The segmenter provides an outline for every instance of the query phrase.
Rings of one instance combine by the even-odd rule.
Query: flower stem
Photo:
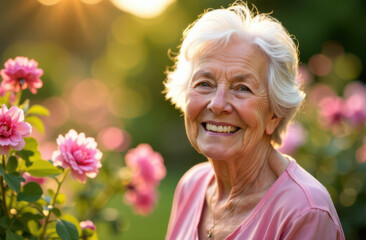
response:
[[[18,106],[20,102],[22,94],[22,88],[20,88],[20,89],[17,95],[16,94],[16,99],[14,103],[14,106]]]
[[[51,208],[49,209],[53,209],[55,206],[57,197],[60,191],[61,187],[61,186],[70,170],[68,167],[64,172],[59,182],[56,178],[56,180],[58,184],[56,192],[53,197],[51,203]],[[43,240],[46,232],[48,223],[49,223],[51,212],[49,211],[46,217],[44,225],[39,239],[42,240]]]
[[[106,186],[102,192],[98,194],[98,196],[94,201],[89,208],[87,213],[86,214],[87,218],[91,219],[95,217],[94,216],[98,214],[101,209],[110,201],[111,197],[119,191],[120,191],[120,183],[119,181],[115,181]]]
[[[2,194],[2,207],[5,215],[8,216],[9,216],[8,209],[6,203],[6,188],[4,182],[4,178],[1,176],[0,178]],[[2,156],[2,165],[4,170],[6,169],[5,158],[3,154]]]

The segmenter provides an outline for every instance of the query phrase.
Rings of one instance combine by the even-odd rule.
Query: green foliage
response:
[[[64,220],[57,220],[56,227],[57,234],[59,235],[62,240],[78,240],[79,238],[78,230],[77,229],[74,224],[68,221]]]
[[[25,138],[24,137],[25,142],[25,146],[21,151],[17,151],[16,154],[17,155],[22,158],[25,162],[27,167],[31,166],[35,160],[40,159],[41,159],[41,155],[39,151],[38,150],[38,145],[37,141],[33,138],[29,137]]]
[[[27,116],[28,115],[32,115],[45,116],[49,116],[49,114],[50,114],[48,109],[41,105],[40,105],[34,104],[36,105],[31,106],[28,111],[25,112]]]
[[[39,117],[35,116],[27,116],[26,118],[25,116],[25,121],[29,123],[41,133],[41,134],[44,133],[44,126],[42,121]]]
[[[38,177],[53,177],[59,175],[62,171],[62,170],[56,167],[51,163],[47,161],[39,159],[34,161],[33,161],[31,166],[26,168],[26,171],[33,176]]]
[[[55,166],[49,161],[43,160],[38,149],[38,143],[33,137],[24,138],[25,144],[24,148],[19,151],[10,150],[7,155],[2,156],[0,164],[0,185],[2,194],[0,197],[0,239],[12,240],[25,239],[33,240],[40,239],[49,239],[58,238],[70,240],[79,238],[81,231],[78,220],[74,217],[70,215],[63,215],[61,209],[56,204],[62,206],[66,201],[66,196],[59,192],[62,184],[69,171],[63,171],[63,169]],[[29,106],[29,99],[18,106],[26,112],[25,122],[26,120],[42,133],[44,129],[43,124],[39,116],[45,116],[49,115],[49,111],[44,107],[40,105]],[[25,180],[22,173],[26,173],[34,177],[55,179],[57,183],[57,190],[48,189],[45,196],[42,188],[39,183],[32,181],[22,184]],[[0,98],[4,104],[8,104],[9,98],[9,94],[4,98]],[[20,101],[21,92],[16,97],[16,104]],[[61,174],[60,179],[55,178]]]
[[[6,171],[9,173],[14,173],[16,169],[18,166],[18,162],[15,156],[11,156],[8,161],[7,165],[6,166]]]
[[[23,240],[23,238],[15,233],[11,232],[10,230],[6,230],[6,240]]]
[[[19,173],[11,173],[7,174],[2,166],[0,166],[0,176],[2,176],[3,177],[5,181],[11,189],[17,192],[21,191],[20,190],[21,181],[22,182],[24,182],[26,180],[22,177],[21,177]]]
[[[39,184],[35,182],[29,182],[23,186],[23,191],[20,192],[17,197],[17,200],[20,201],[34,202],[36,201],[42,196],[43,192],[43,191]]]

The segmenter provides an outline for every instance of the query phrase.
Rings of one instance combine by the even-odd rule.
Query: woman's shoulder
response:
[[[180,181],[181,182],[187,182],[191,183],[199,181],[203,179],[204,178],[208,177],[208,174],[212,171],[212,167],[210,163],[208,162],[203,162],[198,164],[197,164],[189,169],[182,177]]]
[[[191,189],[195,189],[194,186],[200,185],[206,181],[212,174],[210,174],[212,170],[211,164],[208,162],[202,162],[192,167],[183,175],[178,184],[177,188],[179,188],[183,190],[188,188]]]
[[[291,166],[286,170],[293,184],[294,191],[299,191],[299,194],[303,196],[311,208],[327,208],[333,205],[331,198],[326,188],[313,176],[294,161],[293,161]]]
[[[316,179],[298,164],[292,158],[290,164],[286,170],[287,176],[280,185],[276,194],[278,198],[276,199],[286,205],[286,210],[292,217],[303,215],[312,212],[327,213],[336,225],[340,225],[337,213],[331,198],[326,188]]]

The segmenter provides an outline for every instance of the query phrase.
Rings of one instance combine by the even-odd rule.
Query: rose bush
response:
[[[22,91],[28,88],[34,95],[43,84],[40,78],[43,73],[35,60],[24,57],[17,57],[14,59],[10,59],[4,64],[5,68],[0,71],[2,78],[0,90],[0,102],[2,106],[0,110],[0,192],[0,239],[14,240],[23,239],[60,239],[64,240],[91,239],[98,239],[95,226],[92,220],[97,217],[112,196],[117,193],[125,193],[126,202],[134,207],[137,213],[145,215],[152,211],[157,201],[157,187],[165,175],[165,167],[161,155],[153,150],[148,144],[143,144],[129,151],[126,157],[127,165],[120,170],[114,167],[115,175],[102,168],[102,162],[108,163],[107,159],[102,160],[103,153],[97,148],[97,144],[94,138],[86,137],[85,133],[78,133],[73,129],[57,138],[57,147],[49,160],[44,160],[39,152],[37,140],[31,137],[32,126],[42,132],[44,127],[39,117],[49,115],[49,111],[41,105],[30,105],[28,99],[21,101]],[[103,189],[99,189],[99,192],[86,198],[87,204],[88,211],[78,219],[73,215],[65,214],[63,210],[66,203],[66,197],[60,190],[70,171],[73,180],[78,180],[81,184],[96,186],[103,184]],[[96,178],[100,171],[107,173],[108,177],[114,175],[119,176],[113,181],[109,179],[102,183],[88,183],[87,178]],[[48,179],[53,179],[56,183],[56,189],[47,187]],[[83,200],[75,199],[76,205]]]
[[[307,93],[307,99],[296,123],[289,126],[288,132],[283,141],[283,145],[279,149],[294,156],[298,162],[321,182],[329,191],[338,213],[347,239],[363,239],[365,231],[366,167],[366,83],[360,79],[362,71],[355,66],[360,66],[359,58],[354,54],[346,53],[341,45],[335,42],[324,43],[323,51],[310,58],[308,64],[302,63],[298,77]],[[325,63],[330,66],[326,73],[321,73],[317,71],[323,67]],[[338,52],[333,49],[342,50]]]

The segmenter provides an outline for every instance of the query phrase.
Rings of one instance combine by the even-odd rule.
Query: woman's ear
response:
[[[273,133],[280,122],[281,118],[278,117],[274,114],[273,114],[271,119],[267,122],[266,131],[267,134],[270,135]]]

